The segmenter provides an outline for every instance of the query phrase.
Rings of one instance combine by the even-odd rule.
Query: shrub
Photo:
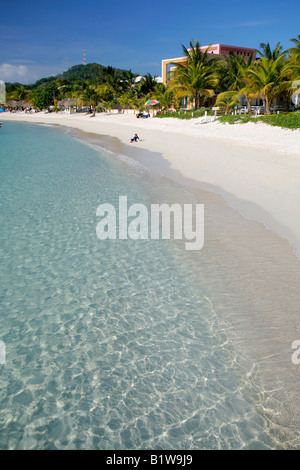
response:
[[[188,119],[198,118],[204,116],[205,112],[206,111],[207,111],[207,115],[211,115],[210,116],[214,115],[214,111],[210,110],[206,108],[202,108],[196,111],[190,110],[184,110],[171,112],[167,112],[160,114],[154,117],[160,118],[164,118],[169,117],[180,119]]]
[[[226,123],[231,124],[252,122],[255,123],[259,122],[263,122],[270,125],[277,126],[284,128],[293,129],[300,129],[300,113],[298,110],[297,112],[281,114],[277,114],[262,116],[255,118],[251,116],[247,115],[240,115],[242,116],[237,115],[223,116],[218,119],[221,123],[225,124]]]

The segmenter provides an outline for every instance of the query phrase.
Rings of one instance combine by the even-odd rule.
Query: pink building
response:
[[[237,55],[241,55],[247,57],[249,57],[252,52],[254,52],[254,61],[256,57],[255,49],[237,46],[232,46],[220,44],[212,44],[214,45],[206,46],[201,46],[200,48],[203,53],[207,48],[209,53],[211,53],[221,55],[226,55],[228,56],[230,52],[232,52]]]
[[[254,61],[256,58],[256,49],[244,47],[219,44],[213,44],[208,46],[201,46],[200,48],[203,53],[208,49],[208,53],[217,55],[218,56],[229,56],[230,52],[234,53],[234,54],[243,56],[246,60],[252,52],[254,52],[253,59]],[[165,85],[167,83],[167,79],[168,65],[174,66],[178,63],[183,64],[183,65],[187,63],[187,57],[178,57],[177,58],[167,59],[162,60],[162,81]]]

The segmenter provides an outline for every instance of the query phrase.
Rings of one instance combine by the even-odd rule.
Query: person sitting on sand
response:
[[[130,143],[134,142],[138,142],[136,141],[140,140],[137,134],[133,135],[135,136],[130,140]]]

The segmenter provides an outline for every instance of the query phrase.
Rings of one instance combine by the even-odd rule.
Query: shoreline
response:
[[[45,124],[57,132],[79,140],[85,140],[87,145],[111,149],[111,155],[106,156],[117,168],[124,169],[127,175],[128,160],[120,158],[124,155],[130,154],[134,161],[149,162],[157,170],[164,164],[163,171],[173,173],[171,179],[156,177],[152,171],[143,175],[136,173],[138,182],[144,188],[150,190],[149,194],[154,202],[177,202],[181,199],[185,203],[196,200],[205,201],[206,213],[206,238],[205,249],[198,252],[188,252],[178,249],[175,258],[190,276],[190,283],[193,288],[205,293],[204,300],[209,303],[211,315],[216,316],[215,323],[216,330],[232,350],[234,361],[240,363],[245,374],[245,385],[249,382],[254,406],[263,420],[268,424],[267,428],[271,436],[279,436],[277,446],[286,448],[294,442],[294,446],[299,448],[299,433],[294,431],[299,428],[300,416],[295,412],[299,390],[299,369],[291,361],[291,344],[299,335],[298,316],[299,298],[298,289],[300,272],[299,263],[288,244],[278,236],[264,229],[263,225],[239,216],[238,211],[232,211],[229,206],[216,191],[204,194],[205,189],[197,186],[197,180],[184,180],[194,184],[193,188],[175,184],[169,199],[168,187],[173,185],[173,179],[177,177],[184,179],[163,157],[161,153],[152,153],[136,145],[128,145],[117,138],[83,131],[70,125],[63,127],[49,121]],[[135,173],[136,168],[133,163],[133,173],[130,169],[128,174]]]
[[[82,138],[89,141],[101,139],[101,144],[105,148],[121,155],[126,155],[157,173],[173,179],[179,183],[187,179],[195,186],[221,195],[228,205],[245,217],[263,224],[271,231],[288,240],[295,252],[296,256],[300,257],[300,220],[298,216],[300,209],[300,132],[282,129],[259,123],[224,125],[216,122],[202,125],[196,123],[197,119],[187,121],[170,118],[160,119],[137,119],[133,114],[100,114],[93,118],[87,115],[44,114],[6,113],[0,118],[4,121],[13,121],[67,127],[88,135]],[[137,143],[130,144],[130,139],[136,131],[142,139]]]

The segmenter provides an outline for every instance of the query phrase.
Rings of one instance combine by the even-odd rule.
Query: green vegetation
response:
[[[300,129],[300,112],[294,112],[296,113],[280,114],[276,114],[269,116],[262,116],[257,119],[270,125],[284,127],[282,128],[296,129]]]
[[[285,128],[294,129],[300,129],[300,111],[295,112],[277,114],[256,117],[249,115],[235,115],[219,116],[218,121],[223,124],[235,124],[239,123],[244,124],[250,122],[256,123],[259,122],[264,122],[269,125],[278,126]],[[165,117],[181,119],[187,119],[187,120],[195,118],[203,117],[206,111],[208,116],[213,116],[215,111],[202,108],[200,110],[194,111],[179,111],[166,113],[162,113],[155,116],[155,118],[165,118]]]
[[[203,53],[201,51],[199,42],[194,43],[190,42],[190,47],[189,51],[184,45],[183,50],[187,60],[187,65],[178,64],[172,74],[169,84],[170,88],[175,91],[175,98],[181,98],[187,96],[194,102],[195,111],[200,108],[202,99],[204,97],[211,98],[214,94],[214,89],[218,82],[218,78],[216,62],[213,58],[209,60],[207,50]]]
[[[52,82],[53,83],[49,83],[45,86],[36,88],[32,94],[32,99],[33,105],[37,108],[41,109],[50,106],[54,101],[58,93],[58,89],[56,83]]]
[[[204,116],[206,111],[208,116],[213,116],[215,112],[211,110],[207,110],[206,108],[201,108],[195,111],[189,110],[180,110],[173,112],[167,112],[161,113],[156,115],[155,118],[163,118],[168,117],[181,119],[186,120],[202,117]]]
[[[57,109],[67,100],[77,107],[87,106],[93,109],[93,114],[100,109],[110,109],[117,105],[124,107],[143,110],[145,102],[155,94],[161,97],[166,91],[163,85],[157,83],[156,78],[148,74],[136,81],[138,75],[130,70],[120,70],[110,66],[106,67],[98,64],[89,64],[85,65],[77,65],[60,75],[39,80],[35,84],[24,86],[19,83],[6,84],[7,103],[9,108],[19,108],[33,106],[38,109],[53,107]],[[173,92],[167,91],[165,98],[166,106],[172,105]]]
[[[300,129],[300,111],[292,113],[277,114],[262,116],[256,118],[249,116],[245,116],[241,115],[241,116],[236,115],[222,116],[218,119],[220,123],[227,124],[246,123],[251,122],[255,123],[259,122],[263,122],[270,125],[277,126],[290,129]]]
[[[254,122],[260,121],[293,129],[299,128],[299,115],[294,113],[289,114],[271,115],[279,104],[281,110],[292,111],[296,109],[291,100],[300,79],[300,36],[290,40],[293,46],[285,52],[279,42],[273,50],[269,43],[261,43],[257,59],[253,61],[254,53],[244,57],[233,53],[222,58],[210,54],[208,50],[202,52],[198,41],[190,42],[189,47],[181,46],[186,60],[185,65],[174,63],[165,85],[160,83],[149,73],[137,79],[138,75],[130,70],[121,70],[110,66],[106,67],[99,64],[76,65],[59,75],[42,79],[31,85],[6,84],[7,108],[22,108],[32,106],[38,109],[51,108],[52,112],[67,106],[80,108],[87,105],[93,115],[97,112],[118,107],[119,111],[131,108],[137,111],[144,111],[147,100],[156,98],[160,103],[159,109],[164,112],[156,118],[173,117],[181,119],[189,119],[201,117],[206,111],[209,116],[214,114],[213,107],[218,107],[218,115],[225,114],[219,121],[231,123],[252,121],[251,116],[255,100],[259,99],[262,106],[261,112],[265,112],[267,116],[256,117]],[[235,116],[237,109],[243,104],[248,115]]]
[[[249,116],[237,115],[230,115],[226,116],[222,116],[217,120],[223,124],[233,124],[240,123],[257,122],[257,118],[254,118],[248,115]]]

